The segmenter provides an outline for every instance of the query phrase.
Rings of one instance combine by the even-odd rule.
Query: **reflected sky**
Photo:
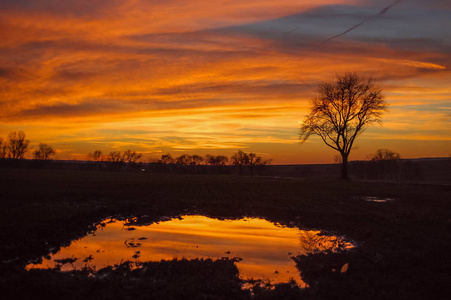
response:
[[[241,279],[268,279],[273,283],[289,282],[291,278],[302,285],[300,275],[291,256],[313,251],[333,250],[338,247],[349,248],[353,246],[333,236],[321,236],[319,231],[307,231],[275,225],[267,220],[255,218],[248,218],[237,220],[219,220],[201,216],[184,216],[179,218],[144,226],[128,226],[125,221],[106,221],[93,233],[73,242],[39,264],[29,264],[26,269],[39,268],[53,268],[60,264],[63,271],[78,269],[88,266],[94,266],[98,269],[126,261],[151,261],[170,260],[174,258],[210,258],[217,259],[222,257],[237,258],[243,259],[237,263]],[[62,264],[61,260],[75,257],[77,261]]]

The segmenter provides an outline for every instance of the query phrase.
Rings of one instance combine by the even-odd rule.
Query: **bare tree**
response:
[[[166,154],[162,155],[160,160],[159,161],[160,163],[167,164],[174,164],[175,162],[175,161],[171,154],[167,153],[169,154]]]
[[[111,170],[120,170],[124,163],[124,156],[121,151],[111,151],[106,157],[107,164],[107,168]]]
[[[198,155],[191,155],[190,158],[189,164],[192,166],[201,165],[203,163],[204,159],[202,156]]]
[[[38,149],[34,150],[33,153],[33,158],[36,160],[49,160],[50,158],[56,154],[56,151],[50,146],[44,143],[40,143]]]
[[[103,157],[102,156],[102,151],[100,150],[95,150],[95,151],[91,153],[91,152],[87,154],[87,159],[91,161],[98,162],[102,161]]]
[[[264,160],[261,156],[257,156],[257,154],[253,153],[249,153],[248,156],[248,160],[247,165],[251,173],[251,177],[253,177],[255,168],[260,166],[264,166],[270,164],[271,162],[271,160]]]
[[[389,160],[397,160],[401,159],[401,158],[400,154],[395,152],[388,149],[378,149],[375,154],[369,155],[368,156],[368,160],[372,161]]]
[[[249,160],[249,155],[241,150],[238,151],[238,152],[232,155],[231,160],[233,165],[237,166],[239,171],[239,175],[243,174],[242,173],[242,168],[248,164]]]
[[[25,134],[22,130],[18,132],[11,132],[8,137],[8,140],[6,144],[7,154],[9,158],[16,159],[23,159],[25,154],[28,150],[29,140],[25,140]]]
[[[0,140],[0,159],[4,159],[6,157],[7,153],[7,148],[6,141],[5,143],[1,137]]]
[[[384,100],[381,89],[375,85],[374,79],[361,77],[354,72],[348,72],[343,75],[337,75],[335,81],[319,83],[317,91],[317,97],[311,100],[311,105],[310,112],[305,118],[301,125],[299,138],[303,144],[311,135],[319,135],[326,145],[339,152],[342,158],[342,162],[341,179],[347,179],[348,175],[347,163],[350,152],[353,148],[356,137],[362,133],[369,124],[376,123],[381,123],[381,118],[384,112],[387,111],[388,105]]]
[[[196,155],[183,154],[176,159],[176,163],[180,165],[191,166],[201,165],[203,161],[204,160],[202,156]]]
[[[227,156],[221,155],[216,155],[218,156],[208,154],[205,156],[205,160],[206,164],[210,165],[219,166],[223,166],[228,164],[229,160]]]
[[[378,149],[375,154],[368,155],[368,160],[372,163],[370,163],[369,167],[372,167],[372,175],[378,179],[397,179],[401,176],[402,170],[402,165],[400,161],[401,157],[400,154],[395,152],[388,149]]]
[[[134,151],[131,151],[130,149],[125,151],[124,150],[123,157],[125,162],[129,165],[135,164],[142,156],[142,154],[140,154]]]
[[[122,151],[112,151],[114,152],[110,152],[106,159],[107,159],[108,162],[117,163],[123,163],[124,161],[124,157],[121,152]]]
[[[184,154],[176,158],[175,162],[177,163],[175,164],[182,165],[189,165],[190,163],[190,155],[186,154]]]

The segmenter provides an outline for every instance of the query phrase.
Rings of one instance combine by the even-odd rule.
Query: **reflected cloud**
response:
[[[344,249],[348,249],[353,246],[336,237],[322,237],[319,231],[302,231],[296,228],[289,228],[282,226],[277,226],[263,219],[251,218],[236,220],[219,220],[201,216],[183,216],[179,218],[144,226],[128,223],[123,221],[103,222],[95,233],[73,242],[69,246],[62,248],[56,253],[36,264],[29,264],[26,269],[41,268],[59,268],[64,271],[79,269],[88,266],[98,269],[125,261],[152,261],[169,260],[175,258],[181,259],[210,258],[219,259],[223,257],[236,258],[241,278],[269,279],[273,283],[289,282],[292,277],[299,284],[303,283],[291,257],[297,255],[317,251]],[[135,230],[126,230],[131,228]]]

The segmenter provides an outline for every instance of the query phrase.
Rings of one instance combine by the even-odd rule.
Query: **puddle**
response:
[[[392,201],[394,201],[394,199],[392,198],[384,198],[368,196],[369,197],[364,197],[364,200],[368,202],[384,203]]]
[[[285,283],[293,279],[301,286],[303,285],[300,275],[291,257],[309,252],[353,248],[352,244],[333,236],[320,235],[320,231],[307,231],[276,225],[266,220],[257,218],[246,218],[238,220],[219,220],[201,216],[184,216],[166,221],[162,221],[145,226],[131,226],[124,221],[112,220],[103,222],[95,232],[73,242],[68,246],[60,249],[57,254],[51,254],[40,263],[27,265],[26,269],[39,268],[53,268],[58,267],[64,272],[89,266],[97,269],[127,261],[152,261],[171,260],[175,258],[209,258],[218,259],[224,257],[235,259],[242,279],[258,279],[269,280],[272,284]]]

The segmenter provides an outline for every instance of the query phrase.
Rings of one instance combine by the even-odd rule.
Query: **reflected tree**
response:
[[[347,243],[337,237],[333,236],[328,236],[322,235],[317,231],[303,231],[299,234],[299,238],[301,245],[302,249],[307,252],[328,251],[333,251],[337,249],[342,249],[346,247]]]

